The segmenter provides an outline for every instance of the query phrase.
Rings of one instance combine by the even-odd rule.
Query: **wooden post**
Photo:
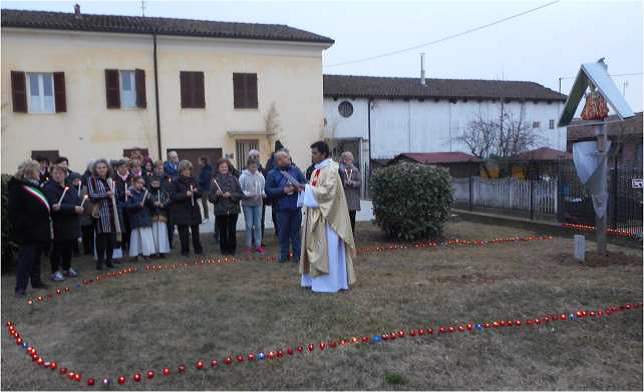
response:
[[[596,213],[596,224],[595,230],[597,246],[597,250],[600,255],[604,256],[606,255],[607,227],[607,218],[608,212],[606,207],[606,210],[601,218]],[[596,126],[598,153],[602,154],[602,161],[603,163],[604,158],[603,154],[606,154],[607,140],[607,135],[605,129],[605,124],[600,124],[602,125]],[[606,164],[600,166],[597,170],[604,170],[604,176],[599,178],[605,179],[600,185],[599,195],[608,193],[608,185],[607,183],[608,179],[607,173],[608,163],[606,159]],[[606,200],[607,204],[608,200]]]

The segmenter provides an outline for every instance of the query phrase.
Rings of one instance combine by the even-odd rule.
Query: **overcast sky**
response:
[[[635,76],[618,76],[612,77],[621,91],[627,81],[626,98],[634,111],[642,111],[643,27],[642,2],[602,1],[562,1],[528,14],[464,36],[426,47],[375,60],[343,66],[331,65],[411,47],[464,31],[546,4],[552,0],[539,1],[413,2],[382,2],[366,1],[344,2],[211,2],[145,1],[145,16],[155,16],[245,22],[286,24],[333,38],[336,43],[323,54],[324,73],[388,76],[419,76],[420,52],[426,52],[426,75],[431,78],[498,79],[535,81],[555,90],[559,89],[559,78],[575,76],[582,62],[592,62],[606,56],[610,74],[639,73]],[[82,13],[141,15],[141,1],[79,1]],[[1,1],[2,8],[46,10],[72,12],[74,1]],[[570,78],[562,80],[562,92],[567,94],[574,80]]]

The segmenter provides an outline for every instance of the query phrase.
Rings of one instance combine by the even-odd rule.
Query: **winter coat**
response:
[[[238,214],[241,212],[239,202],[243,197],[243,193],[238,179],[232,174],[223,175],[218,173],[213,180],[213,186],[208,198],[214,205],[214,214],[217,216],[223,215]],[[218,187],[214,183],[215,179],[222,192],[228,192],[231,194],[231,198],[226,198],[217,194]]]
[[[94,218],[90,215],[94,204],[89,197],[87,185],[83,185],[81,188],[80,197],[79,197],[84,209],[83,213],[80,217],[80,222],[81,226],[93,226],[94,222]],[[86,200],[85,196],[88,196]]]
[[[297,205],[298,193],[296,190],[290,195],[285,194],[282,189],[288,185],[288,179],[280,172],[288,170],[288,173],[300,183],[304,185],[306,181],[305,177],[299,169],[293,165],[291,165],[284,169],[276,168],[270,171],[266,179],[265,190],[268,198],[272,200],[272,205],[277,211],[292,210],[298,209]]]
[[[153,205],[150,208],[150,212],[153,222],[161,221],[162,222],[168,222],[168,212],[171,201],[170,202],[169,194],[162,188],[151,188],[149,198],[152,198]],[[159,202],[163,205],[159,207],[154,205],[155,202]]]
[[[97,234],[108,233],[116,233],[116,227],[114,217],[114,209],[115,207],[111,197],[106,194],[110,189],[106,180],[95,177],[91,177],[88,183],[88,192],[92,203],[98,205],[98,215],[96,223],[96,230]],[[117,212],[119,219],[120,232],[124,232],[124,221],[121,208],[118,207],[118,201],[117,204]]]
[[[258,170],[253,174],[248,170],[243,170],[239,180],[242,192],[244,196],[242,200],[242,206],[262,206],[262,198],[266,196],[264,188],[265,188],[265,179],[261,172]]]
[[[14,242],[20,245],[41,244],[47,247],[51,239],[51,234],[50,206],[46,197],[36,183],[26,182],[13,177],[9,180],[8,187],[8,216],[11,227],[11,232],[10,236]]]
[[[139,191],[133,188],[130,190],[133,196],[128,198],[128,201],[125,205],[126,211],[129,217],[130,226],[132,230],[139,228],[152,226],[152,220],[150,210],[154,205],[149,193],[149,191],[143,206],[141,204],[145,196],[146,189]]]
[[[342,182],[349,211],[360,211],[360,199],[361,179],[361,175],[358,168],[352,165],[348,166],[344,164],[340,164],[339,172]],[[348,180],[353,181],[349,186]]]
[[[171,215],[171,223],[177,225],[199,225],[202,221],[201,209],[197,201],[201,196],[198,185],[194,177],[177,176],[168,186],[168,192],[172,201],[170,209]],[[186,194],[190,189],[190,184],[193,188],[193,196],[189,198]]]
[[[206,164],[201,170],[199,176],[199,185],[202,191],[210,191],[211,189],[211,181],[213,173],[213,169],[211,165],[210,164]]]
[[[51,207],[51,215],[53,223],[54,241],[63,241],[76,239],[81,236],[80,229],[80,222],[79,224],[80,215],[75,212],[75,207],[80,205],[81,202],[77,194],[77,188],[72,187],[68,187],[68,191],[64,192],[65,188],[52,179],[43,185],[43,191],[47,198]],[[52,207],[58,203],[63,193],[66,193],[62,201],[60,210],[56,211]]]
[[[165,176],[172,177],[178,176],[179,175],[178,168],[178,161],[176,164],[171,161],[166,161],[164,164],[164,172]]]
[[[124,206],[126,202],[125,197],[126,196],[125,191],[127,189],[129,190],[132,184],[133,177],[128,171],[128,175],[123,179],[120,175],[116,174],[113,177],[114,182],[115,186],[115,193],[117,202],[123,206]]]

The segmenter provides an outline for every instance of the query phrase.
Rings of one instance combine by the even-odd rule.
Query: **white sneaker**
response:
[[[66,280],[61,272],[62,271],[58,271],[53,274],[52,273],[51,279],[54,281],[61,281]]]
[[[73,277],[77,277],[78,275],[78,274],[74,269],[70,267],[69,271],[66,271],[65,274],[66,276]]]

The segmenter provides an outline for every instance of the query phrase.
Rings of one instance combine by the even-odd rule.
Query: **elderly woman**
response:
[[[236,251],[236,225],[240,209],[240,201],[244,196],[238,179],[230,172],[231,168],[230,162],[225,159],[220,159],[217,164],[217,174],[212,180],[214,186],[209,196],[210,201],[214,204],[214,212],[216,216],[216,223],[219,230],[220,250],[223,255],[234,255]]]
[[[80,235],[79,217],[83,212],[83,208],[77,192],[77,188],[66,186],[65,182],[66,176],[66,169],[61,165],[56,164],[51,169],[51,173],[52,179],[43,185],[43,190],[48,200],[51,207],[51,215],[53,222],[53,230],[54,234],[53,243],[53,249],[50,257],[52,273],[51,279],[55,281],[61,281],[68,277],[74,277],[78,276],[77,272],[71,267],[71,261],[74,243]]]
[[[361,177],[359,169],[354,166],[354,159],[351,152],[346,151],[341,154],[341,161],[339,170],[349,211],[351,225],[353,233],[355,234],[355,222],[356,212],[360,210],[360,199]]]
[[[50,204],[39,188],[40,174],[40,164],[33,160],[27,160],[20,165],[16,173],[10,180],[8,184],[9,193],[8,198],[8,217],[11,224],[11,236],[13,241],[19,245],[17,260],[16,282],[15,293],[17,297],[25,296],[29,279],[33,289],[46,289],[48,286],[42,282],[40,275],[40,256],[49,249],[51,238]]]
[[[199,226],[202,221],[201,212],[197,200],[202,196],[197,183],[192,174],[193,164],[187,160],[181,160],[178,165],[179,175],[171,181],[168,187],[168,192],[172,201],[171,207],[170,207],[172,223],[178,226],[181,245],[181,252],[182,256],[189,256],[189,239],[191,233],[192,241],[195,254],[202,254],[203,251],[199,236]]]
[[[95,219],[95,231],[96,235],[95,242],[97,253],[97,270],[101,270],[104,263],[109,269],[114,267],[112,261],[115,242],[115,235],[117,231],[121,231],[122,220],[118,213],[118,207],[115,201],[115,190],[113,189],[114,183],[111,179],[111,171],[107,161],[103,159],[98,159],[94,164],[92,177],[88,180],[88,193],[91,200],[95,205],[93,215]]]

